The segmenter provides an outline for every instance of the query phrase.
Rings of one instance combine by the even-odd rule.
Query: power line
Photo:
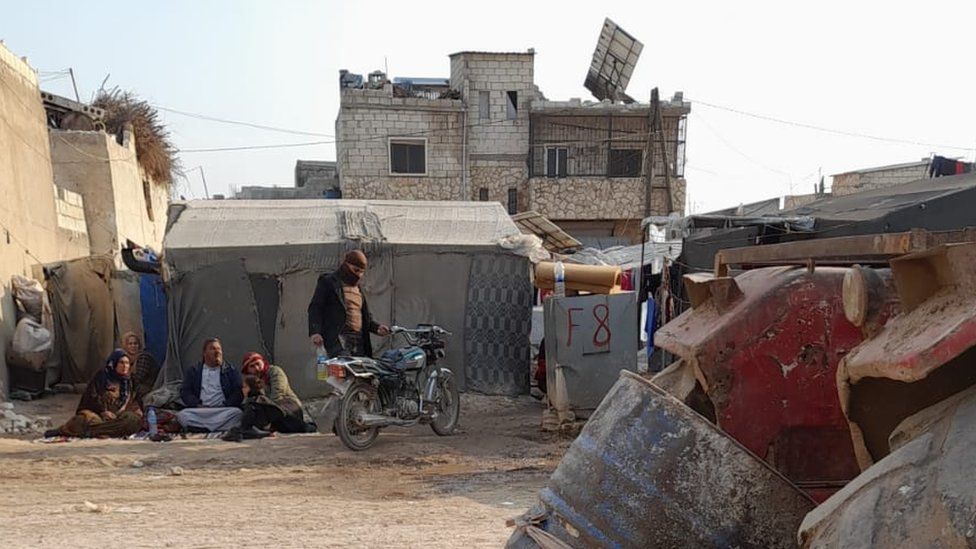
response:
[[[338,140],[329,140],[325,141],[314,141],[294,143],[261,145],[253,145],[188,149],[180,149],[176,152],[183,153],[215,152],[287,148],[333,144],[338,144]],[[390,139],[426,136],[440,132],[462,129],[459,125],[454,127],[423,130],[413,132],[388,134],[372,136],[360,139],[350,139],[342,140],[342,144],[350,144]],[[468,128],[493,125],[510,122],[508,119],[499,119],[490,122],[472,124],[465,126]]]
[[[799,122],[781,119],[766,115],[754,113],[730,107],[715,104],[700,100],[693,100],[693,103],[716,109],[722,110],[749,117],[772,122],[839,135],[869,139],[877,141],[947,149],[967,151],[973,151],[975,147],[964,147],[915,141],[895,138],[891,138],[856,132],[835,129]]]
[[[215,152],[254,150],[289,148],[330,144],[336,143],[336,141],[318,141],[295,143],[281,144],[259,145],[228,147],[197,148],[195,149],[180,149],[176,151],[179,153],[192,153]]]
[[[152,106],[161,111],[180,115],[198,119],[228,124],[244,126],[259,129],[284,133],[320,137],[335,137],[334,135],[300,130],[295,130],[236,120],[225,119],[212,116],[188,112],[157,105]]]

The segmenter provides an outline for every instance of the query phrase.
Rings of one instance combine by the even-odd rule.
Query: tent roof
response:
[[[296,200],[199,200],[172,203],[164,245],[164,249],[237,248],[334,243],[350,240],[445,246],[476,246],[495,245],[503,237],[521,234],[502,206],[493,202],[462,202],[300,199]]]
[[[965,174],[960,175],[920,180],[891,187],[865,191],[847,195],[826,197],[782,214],[787,215],[810,216],[823,220],[864,221],[877,219],[900,210],[916,208],[923,203],[944,199],[961,192],[972,190],[976,185],[976,174]],[[960,204],[959,212],[968,214],[971,209],[970,204]]]

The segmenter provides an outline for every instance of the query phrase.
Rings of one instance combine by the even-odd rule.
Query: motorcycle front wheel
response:
[[[445,375],[437,379],[437,390],[434,401],[438,412],[436,418],[431,421],[431,427],[436,434],[442,436],[448,436],[454,434],[459,421],[460,409],[460,396],[458,387],[453,375]]]
[[[379,397],[373,387],[360,382],[355,382],[350,387],[340,402],[339,409],[335,422],[336,433],[345,446],[354,451],[360,451],[368,449],[375,441],[379,433],[379,427],[365,428],[357,425],[356,418],[361,413],[379,413],[380,407]]]

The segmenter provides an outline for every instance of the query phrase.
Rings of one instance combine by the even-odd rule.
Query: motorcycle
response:
[[[402,336],[408,345],[385,351],[379,359],[364,357],[336,357],[326,360],[327,380],[337,395],[339,402],[334,425],[335,432],[345,446],[354,451],[366,450],[375,442],[382,428],[392,426],[404,427],[428,423],[437,435],[446,436],[453,434],[457,427],[460,413],[460,395],[454,375],[448,368],[437,366],[446,355],[444,337],[452,334],[439,326],[423,324],[414,329],[393,326],[390,330],[393,337]]]

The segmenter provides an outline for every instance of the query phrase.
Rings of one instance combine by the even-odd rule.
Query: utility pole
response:
[[[201,174],[202,181],[204,186],[205,194],[206,199],[210,200],[210,196],[205,176],[204,170],[202,166],[198,166],[198,168]]]
[[[80,97],[76,83],[75,77],[73,72],[73,68],[68,67],[69,73],[72,83],[74,91],[76,97],[76,101],[80,103]]]
[[[653,142],[655,133],[654,129],[656,118],[655,112],[659,106],[658,89],[654,88],[651,92],[650,108],[647,125],[648,133],[644,151],[644,218],[651,216],[651,202],[653,173],[654,169],[653,164]]]
[[[654,105],[656,134],[655,139],[657,139],[660,145],[661,154],[664,171],[667,210],[666,214],[668,215],[673,212],[675,207],[673,199],[670,175],[670,167],[669,156],[667,150],[667,140],[664,135],[663,122],[656,87],[653,96]]]

